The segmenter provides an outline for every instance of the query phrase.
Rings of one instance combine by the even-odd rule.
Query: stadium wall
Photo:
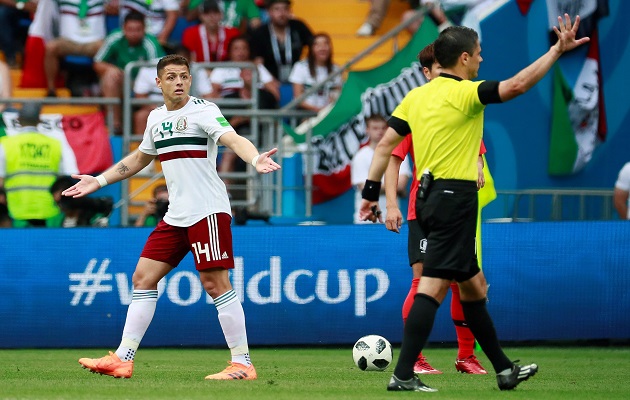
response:
[[[347,344],[366,334],[381,334],[397,344],[402,338],[401,306],[409,288],[411,273],[406,260],[407,226],[398,236],[387,231],[383,226],[363,225],[359,226],[321,226],[233,227],[237,268],[232,272],[232,281],[246,311],[249,337],[251,345],[328,344]],[[484,264],[489,285],[489,306],[501,339],[507,341],[630,339],[630,297],[626,294],[630,281],[630,223],[605,222],[483,224]],[[0,229],[0,320],[0,348],[114,347],[118,345],[131,295],[131,274],[150,229],[140,228],[78,229]],[[225,346],[214,308],[200,287],[190,254],[161,284],[157,312],[142,346]],[[450,295],[439,311],[431,342],[455,342],[455,334],[449,313]]]

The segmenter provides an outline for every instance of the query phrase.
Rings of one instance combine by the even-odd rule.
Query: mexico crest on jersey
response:
[[[187,120],[186,116],[182,116],[180,117],[179,117],[176,123],[176,131],[177,131],[181,132],[186,130],[188,126],[187,124]]]

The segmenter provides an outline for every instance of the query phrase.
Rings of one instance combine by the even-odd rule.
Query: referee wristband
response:
[[[362,198],[369,201],[378,201],[379,199],[381,187],[381,181],[374,181],[367,179],[364,186],[362,190]]]
[[[108,185],[108,183],[105,177],[101,173],[101,175],[96,176],[96,180],[97,180],[101,188],[107,185]]]
[[[255,168],[256,168],[257,162],[260,156],[261,155],[258,155],[254,157],[251,161],[251,165]]]

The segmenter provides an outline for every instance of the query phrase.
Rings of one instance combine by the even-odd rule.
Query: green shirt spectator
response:
[[[245,34],[248,28],[254,29],[261,25],[261,15],[260,10],[253,0],[224,0],[219,3],[223,14],[222,25],[226,27],[233,27],[238,29]],[[204,0],[190,0],[188,7],[189,11],[188,15],[188,19],[197,19],[199,7],[203,4]]]
[[[121,98],[123,89],[124,75],[124,68],[128,63],[136,61],[148,61],[159,58],[166,54],[155,36],[145,33],[145,20],[144,15],[136,11],[131,11],[126,16],[121,30],[113,32],[107,36],[104,43],[94,57],[94,69],[99,77],[101,90],[104,97]],[[121,109],[120,105],[113,105],[114,134],[118,135],[122,134],[122,128]]]

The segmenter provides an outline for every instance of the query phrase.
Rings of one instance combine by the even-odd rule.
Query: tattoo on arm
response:
[[[124,176],[126,173],[130,171],[129,167],[127,167],[123,162],[119,163],[116,170],[117,170],[119,174]]]

